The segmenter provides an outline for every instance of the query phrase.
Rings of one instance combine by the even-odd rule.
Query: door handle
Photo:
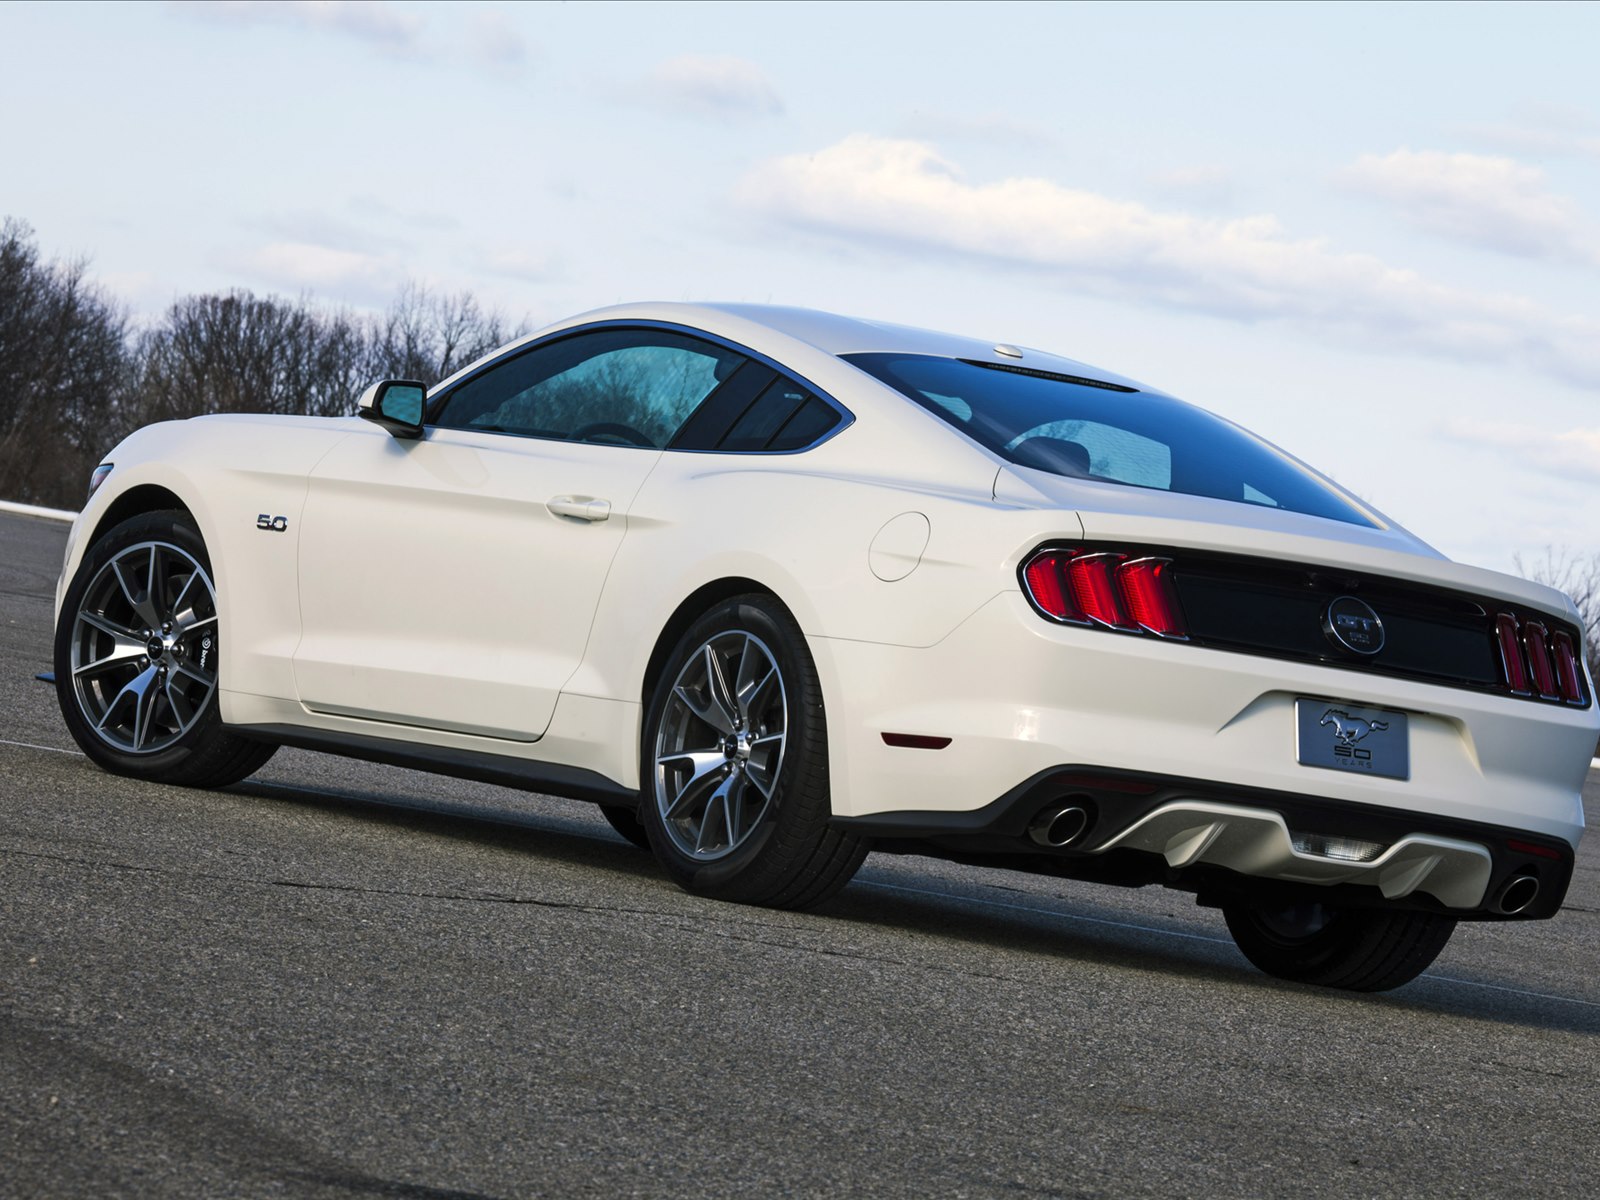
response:
[[[588,522],[602,522],[609,518],[611,505],[608,500],[567,495],[551,497],[545,506],[554,515],[573,518]]]

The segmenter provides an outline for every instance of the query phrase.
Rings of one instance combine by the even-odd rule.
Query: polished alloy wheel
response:
[[[661,716],[655,740],[654,795],[663,826],[679,850],[699,861],[718,860],[737,850],[759,826],[771,807],[782,765],[788,725],[787,692],[776,659],[766,643],[748,632],[734,630],[714,635],[689,656],[678,675]]]
[[[192,729],[203,714],[216,688],[218,652],[215,590],[206,570],[190,553],[168,542],[145,541],[123,548],[100,569],[87,588],[73,620],[70,661],[73,691],[80,711],[94,733],[108,745],[124,753],[151,754],[171,746]]]

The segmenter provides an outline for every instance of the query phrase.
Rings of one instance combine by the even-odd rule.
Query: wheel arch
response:
[[[769,598],[781,606],[793,617],[793,610],[767,585],[749,577],[727,576],[702,584],[682,600],[665,623],[658,634],[646,664],[640,687],[641,710],[647,709],[660,676],[673,649],[688,627],[709,608],[736,595],[759,594]]]
[[[198,521],[192,508],[178,495],[167,488],[157,484],[144,483],[133,486],[114,499],[93,528],[85,544],[91,547],[108,531],[124,521],[151,512],[170,510],[182,511]]]

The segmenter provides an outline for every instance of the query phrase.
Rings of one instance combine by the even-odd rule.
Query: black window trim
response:
[[[460,428],[471,433],[471,427],[439,427],[436,422],[449,398],[457,389],[492,369],[522,355],[572,337],[601,331],[654,330],[674,333],[700,340],[744,356],[799,384],[813,396],[835,410],[841,419],[820,437],[804,446],[788,450],[728,450],[662,447],[662,453],[781,456],[806,453],[847,429],[856,419],[854,413],[839,401],[790,368],[768,356],[731,340],[698,328],[672,322],[642,319],[612,319],[561,329],[543,338],[515,345],[451,382],[449,388],[427,396],[424,429]],[[479,430],[499,436],[527,438],[543,441],[568,441],[531,433]],[[721,389],[720,383],[685,418],[684,424]],[[642,449],[646,447],[619,446],[613,448]]]

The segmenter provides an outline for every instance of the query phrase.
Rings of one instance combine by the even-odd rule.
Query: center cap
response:
[[[167,653],[167,647],[163,638],[159,636],[152,636],[146,644],[147,655],[153,660],[161,659]]]

